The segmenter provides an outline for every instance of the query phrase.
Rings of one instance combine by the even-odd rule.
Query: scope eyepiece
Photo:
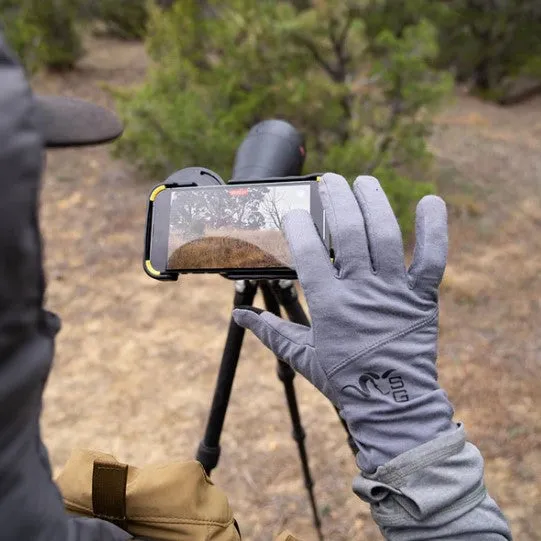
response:
[[[231,183],[238,181],[254,180],[275,177],[300,176],[305,158],[304,137],[290,124],[284,120],[271,119],[259,123],[253,126],[241,144],[236,154]]]

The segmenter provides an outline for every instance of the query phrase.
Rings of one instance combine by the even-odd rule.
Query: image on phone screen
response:
[[[289,183],[272,185],[246,185],[184,188],[172,190],[171,198],[167,263],[167,270],[185,270],[263,268],[293,268],[293,262],[286,239],[281,229],[284,216],[292,209],[311,210],[311,187],[309,183]]]

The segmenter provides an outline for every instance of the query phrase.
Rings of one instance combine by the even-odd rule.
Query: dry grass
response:
[[[285,263],[277,259],[257,245],[254,237],[254,244],[243,240],[226,236],[220,237],[209,236],[192,241],[181,246],[175,250],[168,260],[168,268],[173,269],[224,269],[278,267],[284,266]]]
[[[177,283],[159,283],[148,278],[140,268],[147,190],[133,182],[133,173],[125,163],[111,161],[106,148],[51,153],[43,197],[42,220],[46,243],[46,264],[49,283],[47,304],[64,318],[54,367],[47,387],[42,427],[56,472],[75,446],[104,450],[135,464],[192,458],[204,428],[231,311],[233,284],[217,276],[186,276]],[[441,307],[440,376],[472,438],[486,457],[486,478],[491,492],[510,520],[516,540],[537,541],[541,530],[540,486],[541,436],[539,378],[541,374],[541,214],[541,154],[521,142],[534,140],[541,124],[541,101],[506,110],[461,96],[445,117],[470,119],[441,126],[433,138],[433,148],[455,174],[444,187],[446,194],[466,192],[484,207],[481,213],[459,212],[451,215],[451,248]],[[307,541],[315,539],[283,394],[272,357],[249,333],[245,340],[223,436],[223,454],[214,478],[227,492],[247,540],[268,541],[285,526]],[[300,376],[296,382],[319,505],[324,515],[324,530],[329,541],[382,539],[369,516],[368,508],[351,493],[351,480],[357,471],[331,406]],[[43,77],[37,84],[43,89],[85,96],[101,103],[109,103],[98,82],[138,82],[147,64],[141,46],[96,41],[79,72],[64,77]],[[486,139],[486,127],[513,132],[513,138]]]
[[[272,256],[283,263],[280,264],[288,266],[292,264],[292,259],[287,242],[282,232],[275,230],[256,230],[223,228],[216,230],[209,230],[205,234],[222,237],[232,237],[255,245]]]
[[[286,240],[280,231],[272,230],[250,230],[227,228],[206,229],[204,242],[195,244],[191,241],[190,246],[180,234],[172,234],[169,243],[169,252],[175,252],[170,259],[176,258],[175,265],[181,262],[189,266],[175,268],[233,268],[255,266],[279,267],[292,265],[291,256]],[[230,265],[224,265],[225,260],[229,261]],[[203,261],[210,266],[202,266]],[[174,268],[171,262],[169,267]],[[206,240],[212,237],[212,241]],[[179,261],[178,257],[183,257]]]

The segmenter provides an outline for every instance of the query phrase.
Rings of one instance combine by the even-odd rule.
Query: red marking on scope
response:
[[[249,191],[248,188],[240,188],[236,189],[232,189],[227,192],[231,195],[235,195],[240,196],[248,195]]]
[[[302,145],[301,147],[299,147],[300,152],[303,157],[304,157],[306,152],[305,153],[305,149]]]

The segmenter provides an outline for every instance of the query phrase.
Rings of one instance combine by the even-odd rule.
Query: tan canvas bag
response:
[[[75,450],[56,481],[62,493],[66,509],[69,513],[85,516],[102,518],[118,525],[136,537],[148,538],[154,541],[240,541],[240,536],[227,498],[223,491],[214,485],[199,462],[193,461],[147,466],[139,468],[120,463],[112,455],[88,450]],[[300,541],[288,532],[283,532],[276,541]]]

